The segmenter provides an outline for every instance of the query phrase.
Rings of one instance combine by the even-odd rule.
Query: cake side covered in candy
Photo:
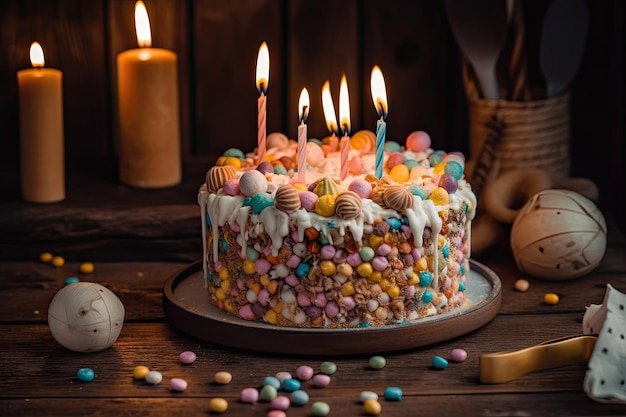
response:
[[[365,327],[410,322],[454,309],[469,301],[466,296],[469,267],[471,221],[475,214],[476,198],[463,176],[464,158],[460,153],[436,151],[430,148],[430,139],[425,132],[412,132],[404,147],[395,142],[386,142],[383,175],[378,179],[374,174],[375,156],[374,133],[360,130],[350,140],[349,158],[342,160],[335,138],[308,141],[305,179],[297,175],[297,144],[283,135],[274,133],[268,136],[265,160],[258,165],[254,154],[247,155],[236,149],[229,149],[208,172],[197,198],[202,209],[203,267],[209,300],[220,309],[247,320],[257,320],[284,326],[313,327]],[[349,163],[348,173],[341,178],[341,164]]]

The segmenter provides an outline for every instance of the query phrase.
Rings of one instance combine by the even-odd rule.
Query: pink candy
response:
[[[329,375],[323,374],[318,374],[313,377],[313,384],[318,387],[325,387],[329,385],[331,381],[331,377]]]
[[[305,191],[299,194],[299,195],[302,207],[306,210],[309,211],[314,211],[316,201],[317,201],[318,197],[316,194],[311,191]]]
[[[304,365],[300,366],[296,369],[296,375],[299,380],[303,381],[307,381],[311,379],[313,377],[314,371],[312,367]]]
[[[247,403],[253,403],[257,402],[259,397],[259,393],[257,389],[253,388],[245,388],[241,391],[240,396],[240,398],[242,402]]]
[[[325,307],[325,311],[326,315],[330,318],[334,318],[335,317],[339,314],[340,310],[338,305],[336,301],[331,301],[327,303]]]
[[[372,190],[372,186],[366,181],[362,179],[357,179],[350,184],[348,190],[356,193],[362,198],[369,198],[371,194]]]
[[[261,275],[264,274],[268,273],[271,268],[272,264],[264,258],[260,258],[256,260],[255,264],[256,272]]]
[[[176,391],[180,392],[185,391],[188,385],[187,381],[183,379],[179,378],[172,378],[170,381],[170,388],[172,391]]]
[[[280,395],[271,400],[271,407],[276,409],[279,410],[287,410],[289,407],[291,403],[289,397],[282,395]]]
[[[431,138],[426,132],[422,131],[415,131],[410,133],[406,140],[406,148],[411,151],[416,152],[423,151],[427,149],[431,146]]]
[[[193,363],[196,359],[197,357],[195,353],[191,351],[185,351],[181,353],[180,352],[179,358],[180,362],[184,364],[189,364]]]

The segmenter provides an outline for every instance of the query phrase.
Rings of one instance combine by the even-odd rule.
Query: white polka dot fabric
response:
[[[588,363],[588,367],[582,387],[589,397],[598,402],[615,403],[626,403],[626,295],[615,289],[609,283],[602,305],[590,305],[585,312],[583,319],[583,332],[587,334],[598,334],[598,338]]]

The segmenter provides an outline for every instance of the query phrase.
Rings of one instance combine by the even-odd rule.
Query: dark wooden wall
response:
[[[179,55],[181,119],[185,164],[208,163],[231,145],[250,151],[256,144],[256,93],[254,77],[257,50],[262,41],[267,41],[270,49],[270,83],[268,93],[268,132],[281,131],[295,138],[297,122],[297,102],[300,90],[306,86],[311,94],[310,137],[327,136],[321,105],[321,86],[328,78],[337,107],[340,74],[346,72],[351,96],[352,130],[374,129],[376,116],[369,92],[369,72],[375,63],[383,69],[389,97],[388,139],[402,141],[410,131],[421,129],[432,134],[434,148],[467,151],[467,106],[462,86],[459,53],[448,26],[442,1],[422,0],[229,0],[145,0],[151,21],[154,46],[173,50]],[[115,57],[119,52],[136,46],[133,15],[134,0],[7,0],[0,3],[0,166],[2,200],[19,200],[19,146],[16,71],[30,66],[27,50],[34,39],[43,44],[47,65],[64,71],[64,98],[67,182],[117,181],[115,94]],[[624,6],[620,0],[588,2],[590,13],[589,37],[583,65],[573,86],[572,119],[572,152],[573,174],[593,179],[600,187],[603,207],[624,225],[618,201],[624,200],[624,117]],[[544,10],[549,1],[530,0],[531,10]],[[538,12],[529,21],[541,21]]]

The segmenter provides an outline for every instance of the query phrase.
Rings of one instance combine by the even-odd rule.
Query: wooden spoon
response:
[[[566,90],[578,71],[584,52],[588,26],[588,11],[584,0],[554,0],[546,14],[543,25],[539,59],[541,69],[547,84],[547,97],[553,97],[563,94]]]
[[[505,41],[508,23],[506,2],[501,0],[446,0],[445,2],[448,19],[455,38],[466,59],[471,63],[477,78],[484,98],[499,99],[498,83],[495,71],[496,63]]]

